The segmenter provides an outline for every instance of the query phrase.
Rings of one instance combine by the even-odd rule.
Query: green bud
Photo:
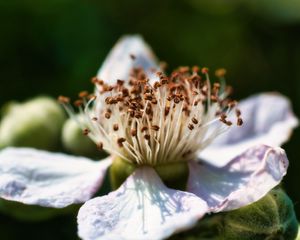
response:
[[[284,192],[284,191],[278,188],[272,190],[262,199],[252,204],[236,210],[215,214],[208,215],[201,219],[193,229],[175,235],[169,238],[169,240],[177,240],[181,239],[196,240],[200,239],[203,240],[207,239],[214,240],[241,240],[239,239],[248,240],[294,240],[296,237],[298,229],[298,223],[295,214],[292,201],[289,198]]]
[[[171,188],[181,190],[185,190],[187,182],[189,171],[187,162],[174,162],[176,163],[163,164],[157,165],[153,167],[166,185]],[[140,166],[128,162],[118,157],[116,157],[113,162],[110,168],[110,178],[111,184],[113,189],[117,189],[126,179],[129,176]]]
[[[0,125],[0,148],[11,146],[26,147],[31,147],[49,150],[54,150],[57,148],[60,141],[61,128],[65,119],[65,114],[62,108],[54,99],[45,96],[41,97],[37,97],[24,103],[13,103],[6,105],[3,118]]]
[[[280,189],[274,189],[262,199],[248,206],[232,211],[225,215],[224,220],[224,235],[225,239],[263,239],[269,239],[267,240],[276,239],[292,240],[296,237],[298,229],[298,223],[295,215],[293,203],[284,191]]]
[[[96,145],[89,137],[84,135],[82,130],[79,125],[74,119],[70,118],[65,123],[63,127],[62,134],[62,142],[65,149],[73,154],[78,155],[85,156],[93,158],[101,158],[105,157],[105,152],[103,151],[99,152],[99,151],[96,146]],[[80,118],[83,116],[78,115],[75,117]]]

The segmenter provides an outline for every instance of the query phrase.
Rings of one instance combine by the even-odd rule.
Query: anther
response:
[[[83,133],[84,135],[88,135],[90,132],[90,130],[86,128],[84,130],[83,128]]]
[[[146,140],[150,140],[150,135],[149,134],[145,134],[144,137]]]
[[[152,125],[151,128],[152,130],[157,131],[160,129],[159,126],[155,125]]]
[[[88,91],[82,91],[77,95],[81,98],[84,98],[88,96],[89,95]]]
[[[83,101],[81,100],[76,100],[74,103],[75,106],[78,107],[82,106],[83,105]]]
[[[237,126],[242,126],[243,125],[243,121],[242,118],[238,118],[237,121]]]
[[[148,127],[147,126],[143,126],[141,129],[141,132],[147,131],[148,129]]]
[[[220,78],[225,76],[226,74],[226,69],[222,68],[219,68],[221,69],[217,69],[215,72],[215,75]]]
[[[129,55],[132,60],[135,60],[136,58],[137,57],[133,54],[131,54]]]
[[[188,124],[188,128],[191,130],[195,129],[194,128],[194,125],[192,124]]]
[[[137,130],[135,129],[131,129],[131,131],[130,132],[132,137],[135,137],[137,134]]]
[[[192,121],[194,124],[198,124],[198,120],[194,117],[193,116]]]
[[[63,104],[70,103],[70,98],[63,96],[59,96],[58,99],[59,102]]]
[[[201,74],[208,74],[209,70],[207,67],[203,67],[205,68],[202,68],[201,72],[203,73]]]
[[[104,115],[106,119],[110,119],[111,115],[111,113],[109,112],[105,112],[105,115]]]
[[[113,130],[116,131],[118,131],[119,127],[118,124],[114,124],[113,126]]]
[[[126,140],[125,138],[118,138],[117,143],[119,147],[123,147],[123,142],[127,141]]]
[[[103,144],[104,143],[100,142],[96,145],[97,147],[97,149],[101,151],[102,149],[103,151]]]

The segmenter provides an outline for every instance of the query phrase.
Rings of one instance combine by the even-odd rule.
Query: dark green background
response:
[[[120,0],[99,1],[93,0],[45,0],[41,1],[27,0],[20,1],[14,0],[6,1],[0,0],[0,105],[9,100],[23,100],[39,94],[48,94],[55,97],[61,94],[73,96],[82,89],[92,90],[89,79],[95,74],[109,50],[121,35],[131,33],[140,33],[153,48],[160,59],[169,62],[170,69],[179,65],[195,65],[206,66],[212,69],[224,66],[228,71],[227,81],[234,87],[236,98],[243,98],[255,93],[265,91],[278,91],[288,96],[292,101],[295,113],[300,117],[300,1],[294,0],[281,1],[277,0],[228,1],[214,0],[199,1],[195,0],[178,1]],[[0,215],[0,239],[2,231],[7,231],[6,239],[20,239],[20,236],[28,236],[32,239],[55,239],[74,239],[77,233],[68,230],[75,226],[74,217],[60,217],[47,222],[34,224],[22,223]],[[300,191],[299,186],[300,162],[299,155],[300,131],[297,130],[288,144],[284,145],[290,161],[290,168],[283,184],[295,204],[299,219],[300,215]]]

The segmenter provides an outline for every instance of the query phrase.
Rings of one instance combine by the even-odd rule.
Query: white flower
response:
[[[262,94],[240,102],[238,111],[233,102],[227,99],[228,94],[224,86],[216,84],[210,86],[207,69],[203,69],[204,80],[197,74],[198,70],[194,69],[190,72],[185,67],[167,77],[161,72],[156,77],[154,69],[158,69],[150,49],[138,36],[122,38],[112,51],[94,81],[97,87],[96,98],[88,99],[86,93],[81,93],[81,99],[77,103],[85,114],[85,121],[80,122],[85,132],[97,145],[110,153],[112,157],[98,162],[86,159],[28,149],[11,148],[0,151],[0,197],[9,200],[49,207],[61,208],[74,203],[86,202],[81,208],[78,215],[79,236],[85,240],[104,239],[162,239],[184,229],[190,228],[207,213],[232,210],[249,204],[258,200],[281,181],[286,172],[288,161],[283,149],[277,147],[288,139],[292,130],[299,123],[291,111],[289,101],[278,94]],[[101,185],[107,168],[116,161],[116,155],[135,169],[118,189],[107,195],[89,200]],[[178,163],[187,166],[189,170],[186,188],[182,191],[165,186],[163,174],[156,169],[163,165],[171,179],[175,174],[172,167]],[[69,99],[61,98],[67,105]],[[246,124],[242,123],[240,111]],[[66,107],[72,116],[73,111]]]

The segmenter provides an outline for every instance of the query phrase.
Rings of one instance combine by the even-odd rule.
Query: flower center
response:
[[[96,95],[89,99],[87,92],[80,93],[79,98],[75,103],[85,115],[85,120],[80,123],[84,130],[84,134],[88,135],[97,145],[112,154],[116,155],[134,165],[145,165],[158,166],[173,163],[185,162],[196,157],[196,153],[202,150],[219,135],[226,130],[236,121],[237,126],[242,124],[241,114],[239,110],[235,110],[235,120],[232,120],[232,111],[237,103],[228,98],[229,88],[219,83],[211,85],[208,74],[208,68],[203,68],[199,74],[199,68],[181,67],[167,76],[161,72],[157,72],[158,80],[149,79],[141,67],[132,69],[129,79],[120,80],[114,85],[108,85],[102,80],[93,77],[92,81],[96,86]],[[68,112],[73,115],[68,99],[62,96],[60,100],[64,103]],[[223,79],[223,72],[219,70],[218,74]]]

